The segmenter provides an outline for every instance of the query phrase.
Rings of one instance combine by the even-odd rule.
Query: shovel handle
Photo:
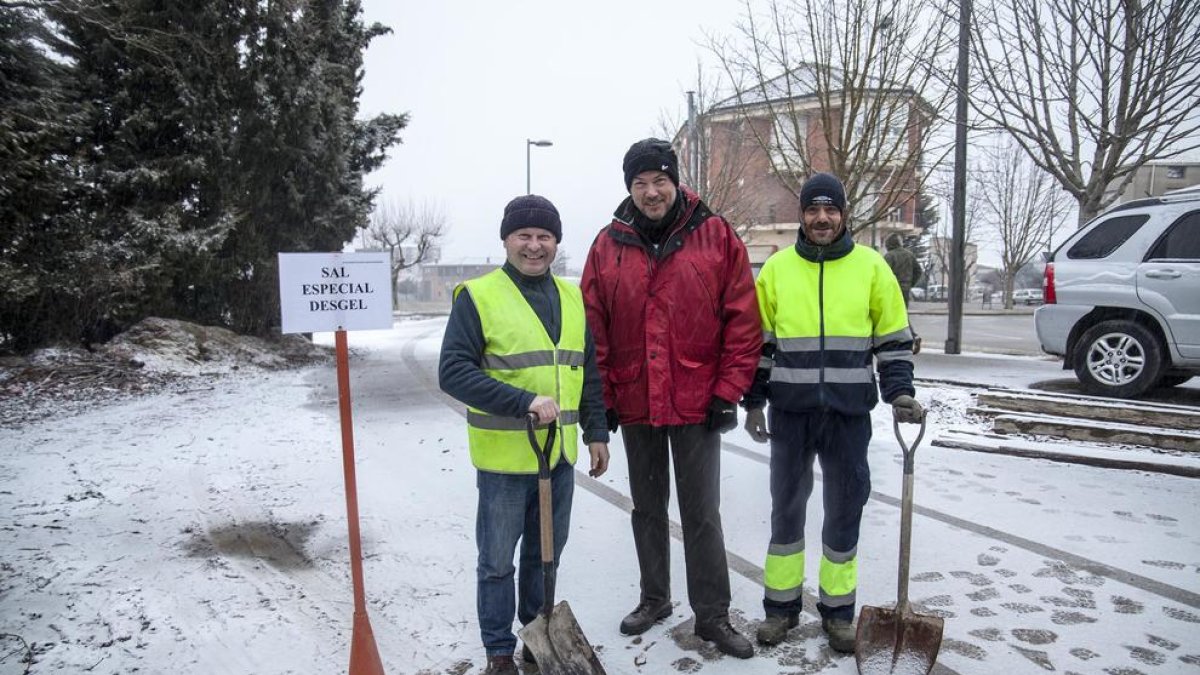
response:
[[[921,420],[919,430],[915,438],[911,444],[907,443],[902,434],[900,423],[897,419],[893,418],[893,427],[896,438],[902,450],[904,461],[904,474],[911,475],[913,471],[915,454],[916,450],[924,436],[926,429],[926,416],[923,416]]]
[[[906,442],[901,432],[899,422],[894,419],[893,424],[895,434],[903,453],[904,462],[901,513],[900,547],[898,573],[898,598],[896,610],[899,614],[908,611],[908,588],[910,572],[911,540],[914,482],[914,463],[916,450],[926,431],[926,422],[923,416],[916,439],[910,444]]]
[[[557,434],[557,422],[553,421],[549,424],[545,445],[539,444],[536,433],[537,413],[529,412],[526,416],[526,428],[531,447],[538,461],[538,485],[540,541],[541,559],[543,570],[543,580],[544,600],[542,612],[548,618],[553,607],[554,594],[556,582],[556,571],[554,567],[554,543],[551,482],[549,459]]]

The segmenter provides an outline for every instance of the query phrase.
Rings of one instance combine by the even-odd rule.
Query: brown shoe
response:
[[[482,675],[520,675],[512,655],[494,655],[487,658],[487,666]]]

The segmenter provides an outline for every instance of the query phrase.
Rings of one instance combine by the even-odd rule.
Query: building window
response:
[[[1166,166],[1166,177],[1169,179],[1183,179],[1185,174],[1185,166]]]

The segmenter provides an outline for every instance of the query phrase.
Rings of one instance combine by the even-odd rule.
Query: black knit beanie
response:
[[[647,138],[634,143],[628,150],[624,157],[623,162],[624,179],[627,191],[631,191],[631,184],[637,175],[645,171],[661,171],[666,173],[670,178],[675,186],[679,185],[678,159],[669,142],[655,138]]]
[[[562,230],[560,216],[555,206],[546,198],[536,195],[526,195],[514,198],[506,205],[500,229],[500,238],[505,239],[511,232],[524,228],[538,228],[546,230],[553,234],[557,243],[562,241]]]
[[[806,180],[800,190],[800,207],[802,212],[812,205],[832,205],[844,214],[846,202],[845,190],[840,180],[831,174],[827,173],[817,173]]]

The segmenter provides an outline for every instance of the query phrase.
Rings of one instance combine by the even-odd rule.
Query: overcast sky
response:
[[[366,117],[382,112],[410,112],[411,120],[386,165],[367,180],[383,188],[381,199],[433,201],[444,207],[450,227],[442,260],[470,256],[503,256],[498,231],[504,205],[526,189],[526,139],[549,139],[554,146],[531,148],[532,191],[550,198],[559,208],[564,224],[563,248],[570,254],[572,268],[580,268],[592,240],[626,194],[621,171],[621,160],[630,143],[658,132],[664,111],[686,118],[686,90],[694,87],[697,60],[706,59],[704,31],[726,32],[741,17],[742,5],[732,0],[609,0],[598,4],[539,0],[501,3],[488,0],[453,0],[423,3],[364,0],[365,21],[388,24],[395,33],[375,39],[366,55],[360,115]]]

